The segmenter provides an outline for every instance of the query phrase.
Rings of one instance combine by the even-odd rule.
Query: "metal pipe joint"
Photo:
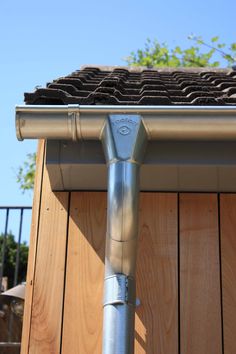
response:
[[[115,274],[115,275],[108,277],[105,278],[104,287],[104,301],[103,305],[105,306],[109,305],[128,304],[133,305],[135,301],[135,282],[134,278],[127,276],[123,274]]]

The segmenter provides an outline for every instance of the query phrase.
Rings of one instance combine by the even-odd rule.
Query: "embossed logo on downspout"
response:
[[[117,126],[117,132],[122,135],[129,135],[134,127],[136,127],[138,123],[136,121],[129,117],[121,117],[123,118],[119,118],[113,121],[112,124],[115,126]]]
[[[131,130],[128,126],[122,125],[124,126],[121,126],[118,130],[118,132],[122,135],[126,135],[130,134]]]
[[[138,123],[130,118],[119,118],[112,122],[113,125],[117,125],[121,123],[126,124],[130,124],[134,126],[136,126]]]

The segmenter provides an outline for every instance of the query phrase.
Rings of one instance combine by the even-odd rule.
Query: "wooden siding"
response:
[[[179,274],[180,284],[180,345],[181,353],[186,354],[210,354],[222,354],[221,321],[220,278],[219,253],[218,212],[217,194],[181,194],[180,198],[179,211],[180,215],[179,230],[180,270]]]
[[[42,185],[44,165],[44,157],[45,143],[41,140],[38,144],[37,156],[36,163],[36,175],[34,187],[34,195],[32,215],[31,226],[30,245],[28,259],[28,263],[26,285],[26,292],[25,301],[24,314],[24,318],[22,332],[21,353],[28,353],[30,330],[31,326],[32,304],[34,284],[34,280],[35,264],[36,254],[38,235],[38,228],[40,211],[41,203]]]
[[[106,226],[106,197],[105,193],[87,192],[88,193],[75,192],[71,195],[67,263],[67,271],[65,289],[64,316],[62,343],[62,354],[93,353],[99,353],[102,344],[102,307],[104,268],[104,257],[105,253],[104,244],[104,238]]]
[[[221,196],[220,200],[221,218],[221,247],[222,269],[222,288],[223,322],[224,344],[224,354],[231,354],[236,353],[236,342],[235,338],[236,334],[236,194],[226,194]]]
[[[236,347],[234,339],[236,331],[236,198],[236,194],[192,193],[140,193],[140,228],[137,268],[137,296],[142,304],[136,309],[135,328],[135,354],[236,354]],[[44,165],[44,143],[39,144],[38,162],[32,223],[22,344],[21,354],[101,354],[102,342],[102,307],[106,220],[106,192],[68,192],[53,193],[50,189],[47,171]]]

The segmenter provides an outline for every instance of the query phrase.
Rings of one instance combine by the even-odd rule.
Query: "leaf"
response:
[[[224,48],[226,45],[223,43],[219,44],[217,44],[217,48]]]
[[[236,43],[232,43],[231,45],[231,49],[232,51],[236,51]]]
[[[229,63],[233,63],[234,62],[234,58],[230,55],[229,54],[225,54],[224,57]]]
[[[199,39],[195,42],[197,42],[197,44],[203,45],[204,43],[202,39]]]
[[[212,63],[211,66],[214,67],[219,67],[220,63],[219,61],[216,61]]]
[[[173,50],[178,54],[182,54],[182,51],[180,47],[178,46]]]
[[[34,185],[34,181],[36,164],[36,155],[35,153],[33,154],[27,154],[27,159],[28,160],[24,161],[23,166],[18,167],[17,182],[18,184],[19,182],[20,188],[24,193],[27,190],[32,190]]]
[[[219,36],[216,36],[211,38],[211,42],[214,43],[218,41],[219,40]]]

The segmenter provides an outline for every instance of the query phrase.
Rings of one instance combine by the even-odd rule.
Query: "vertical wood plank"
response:
[[[221,248],[222,270],[222,283],[223,305],[223,318],[224,348],[224,354],[229,354],[236,353],[236,338],[235,340],[236,332],[236,194],[222,194],[220,197],[221,228]]]
[[[21,354],[27,354],[29,345],[29,339],[31,320],[32,303],[33,287],[35,264],[36,251],[37,247],[38,229],[39,212],[41,203],[41,198],[42,178],[43,174],[44,154],[45,143],[42,139],[38,142],[38,146],[36,162],[36,170],[34,188],[34,193],[31,225],[30,242],[27,271],[26,288],[25,301],[23,323],[22,335],[21,348]]]
[[[142,193],[140,203],[140,233],[138,250],[137,269],[137,297],[140,298],[141,306],[136,309],[136,329],[135,354],[178,354],[178,281],[177,277],[178,267],[178,248],[177,225],[177,195],[174,193]]]
[[[180,336],[181,354],[222,354],[221,324],[221,302],[219,252],[218,215],[217,194],[181,194],[180,197]]]
[[[106,193],[102,192],[73,192],[71,198],[68,246],[65,296],[63,334],[62,339],[62,354],[90,354],[95,353],[100,354],[102,351],[102,336],[103,292],[105,244],[106,224]]]
[[[137,270],[137,295],[141,300],[141,306],[137,309],[136,320],[136,334],[135,353],[170,354],[178,354],[178,307],[177,260],[177,199],[176,194],[160,194],[144,193],[141,199],[141,234],[139,242],[139,250]],[[89,354],[102,352],[102,309],[104,262],[104,252],[106,225],[106,193],[82,192],[78,193],[74,192],[71,198],[67,263],[62,346],[62,354]]]
[[[64,282],[65,259],[67,235],[68,203],[69,194],[64,192],[55,193],[51,191],[47,169],[44,167],[43,183],[38,236],[38,241],[36,259],[35,274],[33,288],[33,294],[32,313],[30,334],[29,351],[30,354],[59,354],[60,350],[61,331],[62,321],[62,313]]]

